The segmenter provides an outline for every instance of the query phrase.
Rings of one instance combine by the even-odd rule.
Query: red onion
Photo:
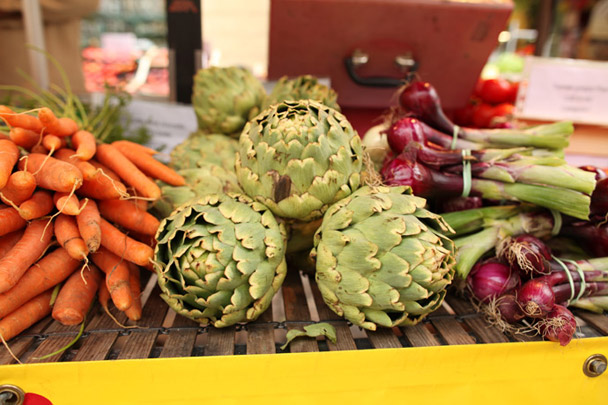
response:
[[[544,319],[538,322],[539,329],[543,337],[555,342],[559,342],[561,346],[566,346],[572,339],[576,331],[576,320],[572,313],[565,307],[561,305],[554,305],[554,306]]]
[[[590,206],[591,212],[594,215],[604,216],[608,215],[608,178],[604,178],[596,182],[596,186],[591,196],[591,202]]]
[[[453,134],[454,125],[451,121],[445,114],[442,108],[439,96],[433,86],[427,82],[418,81],[408,84],[401,92],[399,98],[399,102],[403,109],[412,114],[434,128],[447,134]]]
[[[481,198],[477,196],[467,197],[463,197],[454,197],[448,198],[444,200],[440,203],[441,207],[441,212],[444,213],[460,211],[479,208],[483,207],[483,202]]]
[[[550,285],[541,280],[533,279],[524,283],[518,291],[517,294],[517,300],[524,314],[532,318],[544,318],[551,310],[555,304],[555,295]]]
[[[467,283],[472,293],[479,301],[487,303],[492,299],[495,299],[512,290],[518,286],[521,281],[517,272],[512,271],[510,267],[496,260],[492,259],[484,262],[478,262],[472,269],[467,278]]]
[[[498,249],[497,254],[499,258],[506,261],[512,267],[522,272],[522,274],[551,274],[551,262],[552,256],[549,247],[539,239],[529,234],[522,234],[520,235],[506,239]]]
[[[503,294],[496,302],[496,307],[502,319],[507,322],[511,324],[515,324],[525,317],[525,315],[522,311],[514,294]]]
[[[386,131],[388,143],[392,151],[396,154],[401,153],[410,142],[417,142],[421,144],[426,144],[426,138],[423,132],[423,127],[416,118],[406,117],[398,120],[390,126],[388,130]]]

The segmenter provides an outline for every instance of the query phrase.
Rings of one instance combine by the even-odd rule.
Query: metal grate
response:
[[[135,329],[122,313],[114,312],[118,322],[128,327],[121,327],[98,306],[93,309],[82,337],[69,349],[45,359],[40,358],[65,346],[77,336],[79,326],[66,327],[48,317],[9,342],[11,350],[22,363],[178,357],[345,350],[362,350],[380,348],[403,348],[443,345],[459,345],[539,340],[539,337],[512,337],[487,324],[469,302],[449,294],[443,306],[417,325],[412,327],[382,328],[374,332],[355,327],[336,315],[324,304],[319,291],[306,274],[291,271],[286,279],[281,291],[274,299],[272,306],[254,323],[219,329],[208,326],[201,326],[186,318],[176,315],[160,297],[155,276],[148,278],[142,298],[144,302],[143,316]],[[330,322],[335,326],[338,338],[336,344],[322,338],[303,338],[294,340],[285,350],[280,350],[287,331],[317,321]],[[578,325],[577,338],[608,336],[608,316],[584,311],[576,311]],[[4,347],[0,347],[0,364],[16,363],[14,359]]]

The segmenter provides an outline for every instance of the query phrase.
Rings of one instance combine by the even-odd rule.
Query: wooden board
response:
[[[315,283],[300,272],[290,272],[272,306],[254,322],[222,328],[199,324],[173,312],[161,298],[157,287],[152,284],[143,306],[142,319],[134,324],[114,308],[109,308],[115,320],[97,305],[88,316],[83,335],[69,349],[46,358],[42,358],[74,341],[80,326],[65,327],[48,317],[36,324],[8,343],[14,356],[24,363],[79,361],[165,357],[213,356],[247,354],[274,354],[331,350],[353,350],[391,348],[409,348],[444,345],[463,345],[542,340],[539,336],[511,336],[490,325],[467,300],[449,293],[444,306],[432,313],[417,325],[394,328],[380,328],[376,331],[367,331],[354,326],[333,312],[325,303]],[[327,322],[335,327],[338,340],[334,343],[323,337],[312,338],[300,337],[291,342],[285,349],[279,349],[285,342],[285,332],[295,328],[300,329],[314,322]],[[581,337],[608,336],[608,316],[576,309],[575,313],[587,332]],[[4,347],[0,347],[0,364],[13,364],[18,361]]]

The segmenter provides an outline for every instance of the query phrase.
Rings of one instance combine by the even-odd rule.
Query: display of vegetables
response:
[[[136,321],[141,318],[140,285],[140,271],[152,271],[153,246],[150,240],[158,230],[159,220],[147,212],[148,204],[161,197],[161,189],[152,179],[161,180],[174,186],[184,186],[184,178],[155,158],[156,151],[139,144],[124,140],[107,143],[100,142],[82,123],[44,107],[20,113],[7,106],[0,106],[3,134],[0,143],[0,193],[4,204],[0,210],[3,226],[0,232],[2,249],[0,261],[0,334],[7,341],[49,314],[64,326],[82,323],[96,297],[107,310],[109,300],[131,320]]]
[[[309,266],[324,303],[344,320],[367,330],[415,325],[441,306],[449,292],[467,295],[491,323],[510,333],[535,333],[565,346],[577,330],[572,308],[604,312],[608,307],[608,229],[606,224],[608,180],[604,172],[592,167],[572,167],[563,158],[574,128],[571,122],[557,122],[525,128],[474,128],[457,126],[444,111],[432,84],[416,80],[399,90],[399,104],[386,123],[374,127],[363,140],[340,110],[335,91],[309,75],[280,79],[270,94],[266,94],[260,81],[244,68],[203,68],[196,74],[192,101],[199,128],[171,151],[168,166],[156,159],[154,149],[125,140],[103,142],[89,130],[98,121],[78,122],[76,113],[56,115],[51,107],[21,113],[0,105],[6,135],[0,145],[0,197],[5,205],[0,210],[5,226],[0,233],[0,332],[6,341],[48,314],[66,326],[82,323],[95,298],[108,310],[109,300],[133,322],[141,317],[140,270],[155,273],[163,300],[179,315],[216,328],[255,321],[270,305],[288,273],[300,270],[301,259]],[[555,237],[580,244],[587,255],[572,260],[563,252],[550,247]]]

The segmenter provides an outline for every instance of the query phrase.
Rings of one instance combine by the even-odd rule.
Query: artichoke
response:
[[[157,242],[155,249],[155,266],[162,297],[177,313],[204,325],[210,324],[216,327],[224,327],[240,322],[253,321],[268,308],[274,295],[281,286],[286,274],[285,248],[286,232],[284,227],[265,206],[242,195],[213,194],[205,196],[193,203],[183,205],[162,221],[156,236]]]
[[[448,286],[454,278],[455,250],[453,242],[439,232],[448,232],[450,228],[442,217],[425,209],[425,200],[411,194],[411,189],[404,187],[383,187],[373,188],[364,186],[348,197],[331,206],[324,215],[322,223],[314,237],[314,247],[310,255],[316,262],[315,278],[325,303],[336,313],[357,325],[373,331],[378,325],[386,327],[416,324],[442,304]]]
[[[174,148],[170,154],[170,165],[173,169],[177,170],[200,167],[207,163],[215,164],[233,172],[234,170],[235,157],[238,145],[238,141],[222,134],[206,134],[199,131],[192,134],[185,140]]]
[[[263,85],[252,73],[242,67],[211,67],[198,70],[194,78],[192,103],[197,119],[199,129],[209,133],[220,133],[237,137],[247,121],[258,113],[266,95]]]
[[[340,107],[337,101],[337,94],[334,90],[327,86],[318,82],[316,77],[309,75],[304,75],[291,79],[286,76],[280,78],[269,95],[264,101],[262,109],[266,109],[271,105],[286,101],[296,101],[306,99],[310,99],[318,101],[325,105],[334,109],[340,112]]]
[[[235,173],[217,165],[204,161],[199,163],[199,167],[179,170],[177,172],[185,178],[186,184],[182,186],[172,186],[160,181],[161,194],[161,198],[155,201],[152,207],[153,211],[162,218],[166,217],[177,207],[197,199],[207,194],[230,193],[237,193],[242,192],[238,183]]]
[[[307,222],[320,218],[329,205],[349,195],[360,186],[363,157],[363,152],[360,138],[343,114],[314,100],[284,101],[272,106],[247,123],[240,137],[235,166],[239,183],[246,194],[267,206],[276,216]]]

